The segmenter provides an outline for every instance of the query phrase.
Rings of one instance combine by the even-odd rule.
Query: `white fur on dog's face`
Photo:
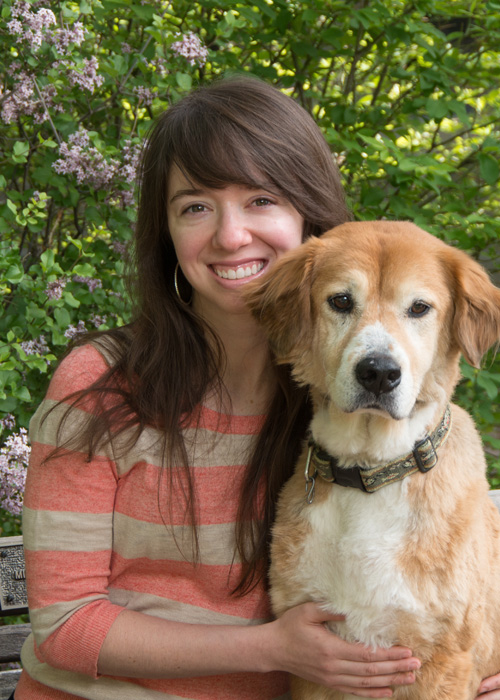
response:
[[[394,420],[409,417],[418,398],[424,378],[432,366],[438,343],[441,308],[449,299],[440,300],[433,289],[414,279],[384,281],[370,277],[362,270],[350,270],[350,280],[334,279],[331,284],[321,282],[324,301],[318,313],[317,339],[325,372],[320,385],[337,408],[346,413],[361,412],[389,414]],[[392,390],[378,395],[366,389],[355,376],[358,363],[366,358],[378,356],[388,358],[401,372],[401,382]],[[338,311],[328,300],[343,295],[351,299],[352,311]],[[416,315],[411,311],[416,303],[426,310],[422,315]]]

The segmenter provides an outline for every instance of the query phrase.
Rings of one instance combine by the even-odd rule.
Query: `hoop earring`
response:
[[[174,286],[176,294],[180,302],[185,306],[190,306],[192,299],[192,293],[190,299],[187,301],[183,300],[180,293],[178,283],[178,271],[180,267],[179,262],[177,262],[174,273]]]

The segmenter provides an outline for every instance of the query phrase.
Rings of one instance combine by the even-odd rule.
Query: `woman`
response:
[[[265,588],[268,534],[277,493],[291,471],[310,414],[306,395],[292,383],[286,371],[274,369],[264,337],[240,300],[240,286],[265,273],[284,252],[348,219],[338,175],[327,145],[313,120],[296,104],[274,88],[253,79],[239,79],[218,82],[190,95],[163,114],[149,138],[142,163],[140,200],[135,245],[135,320],[126,328],[99,335],[65,357],[31,426],[33,453],[25,499],[24,529],[30,610],[34,632],[23,648],[24,671],[15,694],[16,700],[87,698],[234,698],[262,700],[286,696],[288,671],[361,697],[390,697],[390,686],[412,683],[419,661],[405,648],[372,651],[346,643],[327,631],[322,623],[337,618],[310,604],[298,606],[278,620],[270,621]]]

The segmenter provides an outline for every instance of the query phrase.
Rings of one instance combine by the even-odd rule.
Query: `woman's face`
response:
[[[169,175],[167,211],[169,230],[182,271],[193,288],[193,307],[202,317],[216,321],[220,315],[249,313],[238,294],[242,286],[264,274],[283,253],[298,246],[302,241],[304,220],[290,202],[270,187],[256,189],[239,185],[230,185],[222,189],[210,189],[188,181],[177,166],[173,166]]]

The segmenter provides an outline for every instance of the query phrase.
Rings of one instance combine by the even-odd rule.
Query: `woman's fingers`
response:
[[[500,673],[493,676],[487,678],[482,681],[480,687],[478,691],[478,696],[477,700],[500,700]]]
[[[344,616],[326,613],[318,605],[307,603],[291,609],[274,623],[281,639],[272,646],[283,655],[277,664],[280,669],[327,687],[363,697],[390,697],[392,694],[390,686],[407,685],[415,681],[414,671],[420,667],[420,661],[413,657],[410,648],[400,647],[371,649],[361,644],[347,642],[328,630],[325,622],[345,620]]]

